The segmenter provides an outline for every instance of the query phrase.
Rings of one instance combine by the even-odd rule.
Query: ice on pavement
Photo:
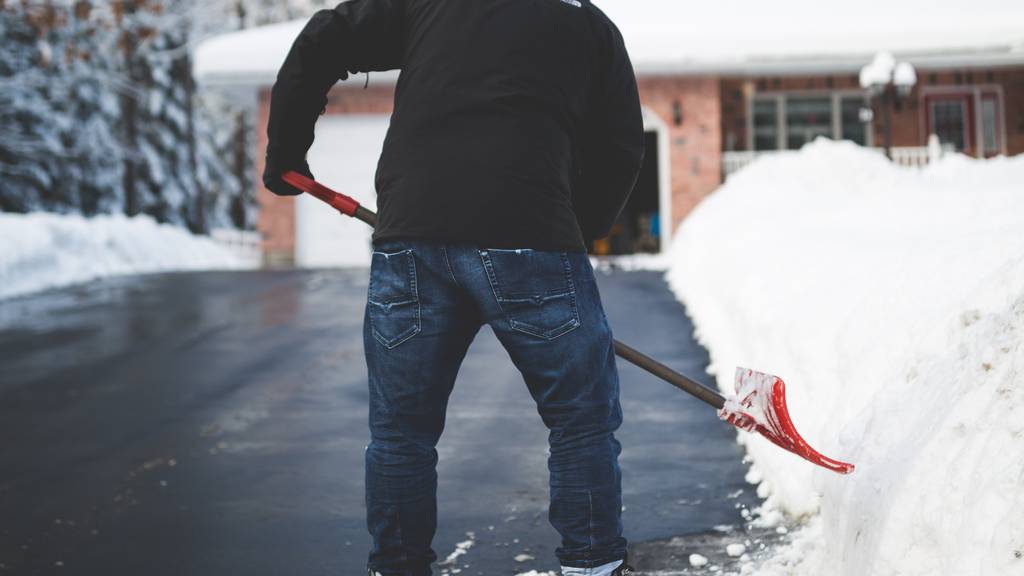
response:
[[[189,270],[236,269],[248,266],[240,258],[207,237],[196,236],[181,228],[159,224],[148,216],[103,215],[90,218],[74,215],[43,213],[17,214],[0,212],[0,299],[53,287],[75,284],[113,275]]]
[[[802,435],[822,452],[858,465],[853,476],[840,476],[815,467],[753,435],[738,433],[753,462],[749,478],[767,498],[759,520],[768,525],[785,515],[798,524],[784,545],[755,567],[757,575],[838,575],[1024,574],[1024,256],[1024,156],[983,161],[952,154],[924,169],[898,167],[876,152],[845,143],[817,141],[797,153],[761,159],[736,174],[697,208],[675,235],[669,281],[693,317],[700,340],[708,346],[720,389],[730,393],[735,366],[743,365],[777,374],[787,381],[789,410]]]

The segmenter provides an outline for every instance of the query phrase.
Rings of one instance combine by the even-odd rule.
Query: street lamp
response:
[[[913,65],[908,62],[897,62],[890,52],[879,52],[872,61],[860,70],[860,86],[866,90],[872,99],[880,96],[880,103],[883,108],[883,118],[886,156],[891,160],[892,136],[892,106],[910,94],[917,82],[917,75]]]

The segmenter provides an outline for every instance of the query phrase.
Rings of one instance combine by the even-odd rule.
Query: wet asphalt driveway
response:
[[[363,521],[363,449],[367,441],[365,373],[360,329],[366,285],[364,270],[176,274],[120,278],[0,302],[0,574],[165,575],[363,575],[368,540]],[[454,564],[464,574],[505,575],[557,567],[552,553],[558,539],[546,521],[546,432],[522,381],[489,329],[483,329],[469,352],[451,401],[447,430],[440,446],[440,530],[434,546],[442,560],[468,539],[474,543]],[[741,507],[755,505],[734,436],[706,406],[620,361],[625,422],[621,432],[626,534],[634,542],[658,540],[741,524]],[[705,382],[706,353],[691,339],[692,326],[657,272],[599,273],[599,283],[616,337]],[[647,558],[639,547],[638,561],[664,565],[667,559]]]

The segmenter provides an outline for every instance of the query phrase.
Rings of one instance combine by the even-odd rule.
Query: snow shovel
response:
[[[824,468],[842,474],[853,473],[854,465],[829,458],[815,450],[798,433],[789,415],[785,395],[785,383],[777,376],[742,368],[737,368],[735,380],[736,394],[728,398],[615,339],[614,346],[617,355],[717,409],[719,418],[745,431],[758,433],[780,447]],[[375,228],[378,216],[349,197],[332,190],[297,172],[287,172],[282,177],[285,182],[325,202],[343,214],[360,220]]]

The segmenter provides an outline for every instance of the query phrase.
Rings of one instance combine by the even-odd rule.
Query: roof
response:
[[[922,69],[966,67],[1024,66],[1024,3],[1019,0],[973,0],[969,5],[957,0],[863,0],[857,3],[835,0],[776,0],[772,2],[751,2],[744,0],[686,2],[679,0],[594,0],[621,28],[638,75],[680,74],[753,75],[840,73],[855,73],[879,51],[888,51]],[[304,25],[304,20],[251,29],[215,37],[200,44],[195,55],[195,74],[206,84],[258,85],[271,84],[295,37]],[[397,73],[383,76],[392,81]]]

